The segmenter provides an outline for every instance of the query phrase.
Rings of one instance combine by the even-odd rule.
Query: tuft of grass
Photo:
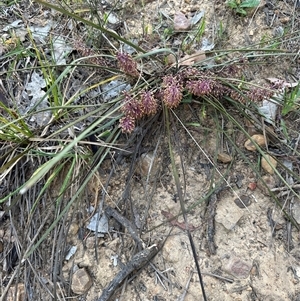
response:
[[[232,9],[238,14],[245,16],[247,15],[247,11],[246,9],[256,8],[259,5],[260,1],[261,0],[227,0],[226,3],[226,5]]]
[[[297,83],[299,84],[290,91],[285,91],[283,97],[282,115],[284,116],[291,112],[299,112],[300,104],[300,83]]]

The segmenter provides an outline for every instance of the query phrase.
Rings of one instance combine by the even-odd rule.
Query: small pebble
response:
[[[255,182],[251,182],[248,184],[248,188],[253,191],[256,189],[257,185],[257,183]]]
[[[218,153],[218,158],[217,156],[218,161],[222,162],[223,163],[230,163],[232,161],[232,157],[229,155],[225,153]]]
[[[79,229],[79,225],[75,223],[72,223],[70,226],[68,235],[69,234],[71,236],[73,236],[77,234]]]
[[[81,268],[74,272],[73,276],[72,277],[72,281],[71,288],[74,293],[80,295],[85,293],[89,290],[92,285],[92,279],[84,268]]]
[[[263,170],[269,174],[274,174],[277,164],[276,158],[275,160],[272,156],[271,156],[267,154],[264,156],[267,158],[262,157],[261,162],[261,166]],[[270,161],[271,165],[269,163]]]
[[[255,145],[251,140],[252,139],[257,145],[262,147],[266,145],[266,141],[264,136],[260,134],[256,134],[252,136],[250,140],[249,138],[245,143],[244,145],[247,150],[252,151],[256,151],[256,149],[257,149]]]
[[[240,198],[235,199],[234,201],[237,206],[242,209],[244,209],[246,207],[250,206],[252,202],[251,201],[250,197],[249,197],[245,195],[241,195]]]
[[[249,262],[247,262],[235,256],[231,256],[226,265],[224,265],[223,269],[230,274],[239,279],[245,279],[249,276],[252,266],[253,265]]]

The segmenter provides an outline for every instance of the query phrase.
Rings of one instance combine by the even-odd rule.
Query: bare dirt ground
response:
[[[229,134],[222,138],[213,115],[213,109],[208,108],[204,117],[199,109],[194,109],[199,115],[195,117],[188,105],[183,105],[175,112],[185,124],[200,121],[200,127],[189,128],[190,137],[185,129],[175,122],[173,141],[176,155],[175,162],[179,170],[190,232],[194,242],[197,259],[201,268],[207,300],[262,300],[275,301],[288,300],[295,301],[300,300],[300,234],[298,229],[288,220],[265,188],[260,185],[261,180],[254,170],[259,164],[259,153],[245,150],[246,135],[234,127],[230,121],[218,116],[219,122]],[[78,207],[74,206],[57,234],[65,236],[55,240],[55,244],[61,243],[60,260],[56,261],[52,254],[53,242],[51,236],[41,248],[40,257],[33,263],[36,274],[34,278],[20,279],[19,285],[25,284],[24,293],[18,300],[98,300],[103,291],[138,250],[131,234],[113,218],[109,218],[109,232],[95,239],[95,232],[85,229],[94,212],[87,212],[89,204],[96,206],[103,196],[103,186],[110,180],[106,188],[105,205],[114,208],[133,223],[146,247],[156,245],[161,247],[157,255],[140,271],[132,274],[119,286],[110,300],[186,300],[204,300],[195,266],[192,249],[182,216],[175,217],[181,210],[173,175],[166,136],[154,131],[142,145],[150,150],[136,160],[130,182],[127,177],[132,166],[132,157],[123,157],[119,162],[111,164],[111,159],[105,161],[100,171],[89,184],[89,189]],[[217,49],[235,49],[264,43],[270,38],[275,37],[283,30],[295,31],[300,25],[300,12],[294,1],[262,1],[259,7],[249,12],[246,17],[240,17],[228,8],[223,1],[151,1],[143,5],[123,3],[123,8],[115,12],[119,19],[126,24],[126,37],[137,38],[146,24],[151,24],[154,30],[160,26],[168,28],[176,12],[181,11],[189,18],[199,11],[205,11],[205,32],[199,43],[199,48],[204,38]],[[279,55],[263,65],[255,62],[243,71],[248,82],[263,83],[269,76],[293,82],[300,80],[299,57],[294,60],[281,59]],[[300,200],[287,194],[279,176],[259,169],[259,173],[269,182],[271,188],[295,219],[299,214]],[[13,214],[1,221],[0,227],[4,245],[11,219],[18,223],[17,216]],[[291,135],[297,140],[300,127],[300,120],[291,116],[285,122],[291,126]],[[8,273],[1,271],[1,286],[7,286],[13,272],[11,268]],[[243,125],[245,121],[236,109],[227,105],[228,112]],[[55,185],[40,208],[51,208],[47,205],[56,194]],[[287,51],[300,45],[299,38],[282,45]],[[231,155],[230,164],[216,159],[219,152]],[[165,41],[165,47],[174,47],[182,35]],[[227,143],[228,136],[232,138],[245,157]],[[299,176],[299,158],[295,158],[293,168]],[[33,283],[40,283],[40,293],[32,292]],[[69,247],[76,247],[75,254],[66,259]],[[74,275],[82,271],[86,285],[79,284],[80,277]],[[216,38],[221,22],[223,27],[222,38]],[[282,177],[286,177],[285,169],[279,165],[278,170]],[[146,45],[155,49],[155,42],[145,41]],[[10,290],[7,299],[13,301],[14,291]],[[215,187],[220,187],[208,197],[208,192]],[[2,249],[1,265],[4,261],[5,253]],[[148,168],[152,163],[152,171],[148,176]],[[54,280],[59,284],[53,292]],[[63,173],[57,181],[61,181],[65,177]]]

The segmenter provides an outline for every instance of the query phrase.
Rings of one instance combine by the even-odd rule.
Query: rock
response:
[[[248,277],[250,273],[252,266],[253,265],[246,262],[235,256],[231,256],[225,265],[223,269],[225,271],[233,276],[238,278],[239,279],[244,279]]]
[[[74,266],[74,261],[65,261],[65,262],[62,268],[61,272],[62,272],[61,274],[64,280],[69,282],[70,278],[70,270],[72,270]]]
[[[17,289],[15,285],[10,287],[7,294],[7,301],[21,301],[26,300],[25,295],[25,285],[22,283],[18,283],[17,285]]]
[[[245,195],[241,195],[240,198],[236,198],[234,201],[235,203],[239,208],[243,209],[251,205],[252,202],[251,201],[250,197],[249,197]]]
[[[69,228],[69,232],[67,233],[71,236],[75,236],[78,232],[79,228],[79,225],[76,223],[72,223]]]
[[[257,183],[255,182],[249,182],[248,186],[246,187],[253,191],[256,189],[257,185]]]
[[[108,15],[107,16],[107,21],[112,24],[116,24],[120,22],[117,16],[115,15],[110,11]]]
[[[247,150],[252,151],[256,151],[256,149],[257,149],[255,145],[251,140],[252,139],[258,146],[262,147],[266,145],[266,141],[264,136],[260,134],[256,134],[252,136],[251,135],[251,139],[248,139],[245,143],[244,145]]]
[[[65,255],[65,260],[67,260],[67,261],[71,259],[76,253],[77,249],[77,246],[71,246],[66,256]]]
[[[275,178],[269,174],[267,175],[262,176],[261,180],[258,181],[257,186],[265,195],[270,195],[268,188],[271,190],[271,189],[275,187],[276,183]]]
[[[89,290],[92,285],[92,279],[84,268],[82,268],[75,271],[72,277],[72,283],[71,288],[74,293],[80,295],[85,293]]]
[[[223,163],[229,163],[231,162],[233,158],[229,155],[225,153],[221,152],[223,153],[218,153],[217,159],[219,159],[217,160]]]
[[[178,11],[180,12],[176,12],[174,18],[174,26],[175,30],[187,30],[191,25],[191,23],[182,12]]]
[[[276,170],[277,163],[276,159],[275,159],[271,156],[267,154],[266,153],[265,157],[262,157],[261,162],[261,166],[264,170],[266,172],[269,174],[274,174],[275,168]],[[270,161],[271,165],[269,163]]]
[[[226,199],[227,200],[222,200],[218,205],[215,219],[218,223],[222,224],[225,228],[229,230],[233,230],[233,229],[244,214],[244,211],[236,206],[230,206],[227,201],[232,202],[232,200]]]
[[[174,55],[173,54],[169,54],[166,58],[166,60],[167,64],[171,65],[176,63],[176,59]]]

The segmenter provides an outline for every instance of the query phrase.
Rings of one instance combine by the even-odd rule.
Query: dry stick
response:
[[[215,255],[216,253],[216,246],[214,241],[215,229],[215,219],[217,203],[218,199],[218,195],[220,192],[228,187],[227,185],[220,185],[211,195],[208,199],[207,212],[206,210],[207,218],[207,228],[206,235],[208,247],[209,254],[211,255]],[[227,180],[226,183],[228,182]]]
[[[289,253],[292,248],[293,248],[293,244],[291,232],[292,224],[290,220],[286,220],[286,239],[287,249]],[[291,215],[292,209],[292,205],[291,200],[288,201],[289,212]],[[292,198],[292,202],[294,199],[294,195]]]
[[[176,300],[178,301],[184,301],[186,295],[190,284],[190,282],[192,278],[194,272],[192,271],[190,274],[190,276],[188,280],[184,289],[184,291],[181,296]]]
[[[156,272],[156,280],[158,280],[158,281],[165,290],[167,291],[167,288],[166,287],[159,276],[158,276]],[[157,281],[156,282],[157,284]]]
[[[208,214],[207,223],[207,241],[209,253],[211,255],[215,255],[216,253],[216,246],[214,241],[215,227],[216,204],[217,202],[217,195],[218,194],[214,193],[210,196],[207,210]]]
[[[233,279],[224,277],[218,275],[205,272],[202,272],[202,275],[205,275],[213,277],[226,281],[230,283],[233,283],[234,281]],[[187,290],[188,290],[191,279],[194,272],[195,271],[192,271],[188,280],[185,288],[184,289],[184,290],[183,294],[179,297],[177,301],[184,301],[185,295],[186,297]]]
[[[0,301],[2,301],[6,300],[6,295],[14,280],[14,279],[19,271],[19,268],[16,268],[11,276],[11,277],[8,283],[2,292],[2,296],[0,296]]]
[[[108,207],[105,209],[105,213],[110,216],[117,220],[120,224],[126,228],[130,234],[137,244],[139,248],[144,246],[144,242],[142,240],[138,235],[138,232],[135,226],[126,218],[119,213],[114,209],[110,207]]]
[[[20,265],[15,269],[7,285],[2,292],[2,294],[0,297],[0,301],[2,301],[6,300],[6,296],[8,292],[8,291],[12,284],[16,276],[20,269]],[[50,210],[47,214],[45,219],[36,232],[36,234],[29,245],[24,253],[25,254],[28,252],[33,245],[36,240],[37,236],[39,235],[41,230],[48,219],[46,218],[50,215],[51,211]],[[20,259],[20,264],[24,262],[25,261],[24,257],[21,261]],[[28,261],[29,263],[29,260]]]
[[[287,190],[291,188],[295,189],[299,189],[300,188],[300,184],[296,184],[292,185],[289,185],[289,187],[286,186],[278,187],[270,189],[272,192],[282,191]]]
[[[47,292],[51,297],[54,301],[55,298],[53,294],[47,286],[45,281],[43,281],[42,277],[39,275],[38,274],[35,268],[28,258],[27,261],[31,268],[31,270],[40,284]],[[47,281],[53,288],[54,284],[49,278],[48,279],[47,277]]]
[[[145,265],[157,254],[158,250],[158,248],[154,245],[142,251],[141,251],[133,256],[132,258],[122,269],[115,277],[105,289],[104,289],[100,298],[95,301],[108,301],[118,287],[125,279],[132,272],[141,268]]]
[[[173,286],[179,289],[182,287],[175,282],[173,282],[165,276],[164,277],[163,272],[159,271],[152,262],[151,264],[150,262],[150,265],[154,270],[156,274],[162,278],[172,286]],[[160,279],[161,278],[157,277],[164,288],[166,289],[164,285]]]
[[[272,237],[274,237],[275,233],[275,228],[276,224],[272,217],[272,209],[270,208],[268,208],[267,213],[267,217],[270,227],[271,227]]]
[[[221,280],[228,281],[226,282],[233,283],[234,281],[234,280],[230,278],[225,277],[215,274],[204,272],[201,273],[204,275],[205,275],[217,278]]]

